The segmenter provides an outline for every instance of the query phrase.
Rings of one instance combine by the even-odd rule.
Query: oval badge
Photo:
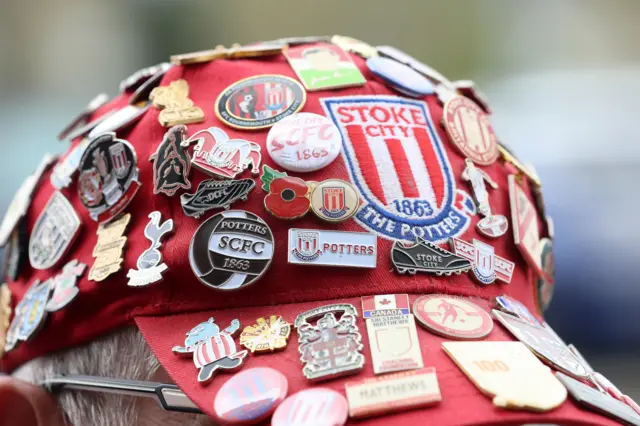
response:
[[[226,88],[218,97],[215,104],[215,111],[218,118],[230,127],[246,130],[260,129],[270,127],[280,120],[301,110],[306,101],[306,92],[300,83],[293,79],[282,75],[258,75],[241,80]]]
[[[463,340],[484,338],[493,330],[493,321],[490,315],[479,306],[464,298],[451,296],[433,294],[419,297],[414,303],[413,312],[416,318],[426,329],[436,334],[450,338]]]
[[[293,426],[313,424],[315,426],[341,426],[346,423],[348,414],[348,404],[346,398],[341,394],[331,389],[319,387],[315,387],[301,391],[289,397],[278,407],[273,416],[271,422],[271,426]]]

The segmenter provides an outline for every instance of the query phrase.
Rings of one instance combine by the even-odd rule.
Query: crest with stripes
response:
[[[351,96],[321,99],[324,109],[340,130],[343,140],[342,153],[350,175],[364,202],[356,217],[363,226],[388,239],[412,241],[418,236],[434,243],[441,242],[460,235],[468,228],[471,215],[475,215],[475,206],[468,194],[457,188],[446,151],[436,131],[425,102],[390,96]]]

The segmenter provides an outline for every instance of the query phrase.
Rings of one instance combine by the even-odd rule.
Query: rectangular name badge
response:
[[[365,379],[357,382],[349,382],[344,385],[349,406],[349,416],[355,418],[364,417],[421,407],[435,404],[441,401],[441,395],[434,366],[418,371],[406,372]]]
[[[294,264],[350,267],[363,268],[375,268],[377,260],[377,239],[375,234],[360,232],[351,232],[293,228],[289,230],[288,239],[288,262]]]

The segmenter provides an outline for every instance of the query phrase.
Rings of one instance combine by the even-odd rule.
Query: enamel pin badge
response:
[[[496,279],[508,284],[511,282],[512,277],[515,267],[515,263],[496,255],[494,247],[478,240],[474,239],[472,244],[457,238],[452,238],[451,243],[455,253],[469,260],[473,263],[472,271],[479,282],[486,285],[494,283]]]
[[[363,232],[352,232],[308,229],[290,228],[288,236],[288,262],[292,264],[341,267],[370,268],[375,268],[377,260],[377,238],[375,234]]]
[[[67,263],[63,268],[62,272],[49,280],[49,285],[52,287],[53,293],[46,306],[47,312],[55,312],[61,310],[72,302],[80,292],[76,284],[77,280],[82,276],[86,268],[85,264],[81,263],[74,259]]]
[[[129,286],[145,286],[162,280],[162,273],[167,269],[167,265],[162,262],[162,255],[159,249],[161,245],[162,237],[174,231],[174,224],[173,219],[169,219],[160,224],[161,216],[159,211],[154,211],[149,214],[150,221],[145,228],[144,234],[147,239],[151,241],[151,246],[141,254],[137,261],[137,269],[130,269],[127,274]]]
[[[64,255],[75,239],[81,226],[80,219],[70,203],[60,192],[55,191],[52,195],[47,204],[36,221],[29,241],[28,252],[31,266],[35,269],[47,269],[55,265]]]
[[[509,192],[513,225],[514,241],[520,252],[529,265],[530,265],[538,276],[542,276],[540,241],[537,212],[534,204],[530,201],[522,188],[517,184],[515,175],[509,175]]]
[[[11,323],[10,321],[12,313],[11,301],[12,297],[11,291],[9,289],[7,284],[2,284],[0,287],[0,359],[3,357],[5,349],[5,344],[7,340],[7,336],[9,328]]]
[[[127,237],[123,235],[127,226],[131,219],[131,214],[126,214],[107,224],[100,225],[97,231],[98,236],[98,240],[92,254],[95,259],[94,263],[88,274],[88,279],[99,282],[104,280],[110,275],[120,270],[121,264],[123,261],[122,256],[124,247],[127,241]]]
[[[253,353],[272,352],[286,347],[291,330],[291,325],[282,316],[276,315],[271,315],[268,317],[263,317],[256,319],[255,324],[251,325],[245,327],[240,336],[240,344]]]
[[[538,305],[543,312],[547,309],[551,302],[554,293],[555,285],[555,259],[553,249],[553,241],[547,237],[540,240],[542,276],[536,281],[537,299]]]
[[[363,348],[361,337],[356,324],[357,311],[353,305],[347,304],[337,304],[319,307],[298,315],[294,325],[298,332],[300,359],[303,363],[303,374],[309,380],[319,381],[356,373],[362,369],[366,358],[361,352]],[[317,319],[314,326],[308,322]],[[340,315],[340,319],[336,319],[336,315]]]
[[[186,193],[181,195],[180,199],[183,211],[188,216],[198,218],[209,210],[222,208],[228,210],[234,202],[241,200],[246,201],[249,193],[255,188],[255,180],[248,178],[237,180],[219,180],[211,179],[202,181],[198,186],[196,192],[192,194]]]
[[[186,137],[187,128],[183,125],[178,125],[172,127],[166,132],[162,141],[155,152],[148,159],[153,162],[153,172],[154,194],[162,193],[168,196],[172,196],[179,190],[187,190],[191,189],[191,183],[189,180],[191,165],[191,159],[187,149],[182,143]]]
[[[230,325],[226,328],[221,330],[212,317],[208,321],[201,323],[188,332],[185,339],[184,346],[174,346],[171,351],[175,354],[192,354],[194,363],[199,372],[198,377],[198,381],[202,383],[207,382],[212,378],[214,373],[219,370],[227,370],[231,371],[241,367],[248,352],[247,350],[237,351],[235,342],[233,337],[238,331],[240,327],[240,322],[236,319],[232,320]]]
[[[55,165],[50,176],[50,181],[53,187],[59,190],[67,187],[71,184],[73,176],[77,171],[79,166],[80,160],[86,149],[89,144],[89,139],[84,138],[72,149],[64,159]]]
[[[5,353],[13,350],[20,341],[28,341],[43,325],[47,315],[47,312],[45,308],[51,292],[51,288],[48,282],[42,283],[37,279],[30,287],[25,295],[16,307],[15,314],[7,333],[5,347]]]
[[[360,199],[358,194],[353,185],[343,180],[337,179],[328,179],[311,186],[310,199],[311,203],[310,207],[314,214],[321,219],[328,222],[342,222],[352,217],[357,213],[360,203]]]
[[[453,339],[467,340],[483,338],[490,334],[493,329],[493,321],[491,317],[484,309],[467,299],[454,296],[432,294],[421,296],[414,301],[413,312],[420,324],[433,333]]]
[[[487,173],[475,167],[473,160],[465,159],[466,166],[462,174],[462,179],[471,183],[474,197],[476,201],[479,213],[485,217],[477,223],[477,228],[483,235],[494,238],[504,235],[508,228],[508,221],[506,217],[502,215],[493,215],[491,209],[489,202],[489,197],[485,182],[493,189],[498,189],[498,185],[491,179]]]
[[[119,88],[121,92],[130,92],[137,89],[148,80],[159,73],[166,73],[171,68],[171,64],[167,62],[140,69],[121,81]]]
[[[88,132],[84,130],[77,136],[83,136],[87,134],[88,139],[93,140],[106,133],[115,132],[128,128],[140,120],[150,107],[150,103],[145,101],[134,105],[127,105],[104,115],[93,122],[88,124]]]
[[[271,42],[259,43],[243,46],[236,43],[230,48],[226,48],[222,45],[218,45],[214,49],[194,52],[176,55],[172,55],[170,59],[173,64],[180,65],[194,64],[199,63],[208,62],[220,59],[254,58],[258,57],[279,55],[287,47],[287,43],[279,40],[276,40]]]
[[[163,127],[169,127],[181,124],[199,123],[204,121],[204,111],[199,107],[194,105],[193,101],[189,97],[189,86],[186,80],[181,79],[172,82],[167,86],[157,87],[152,90],[149,97],[155,108],[161,109],[158,119],[160,123]]]
[[[515,299],[506,295],[496,297],[496,303],[499,309],[503,311],[513,315],[530,323],[534,325],[541,326],[540,322],[538,321],[522,303]]]
[[[402,243],[395,241],[391,251],[391,260],[394,267],[399,274],[409,273],[411,276],[418,272],[431,273],[441,276],[444,275],[449,276],[454,273],[458,274],[466,272],[472,268],[472,264],[470,260],[456,254],[450,252],[420,237],[416,237],[416,242],[412,244]]]
[[[222,129],[211,127],[194,133],[190,138],[182,142],[182,146],[189,146],[192,142],[196,144],[191,162],[195,167],[212,176],[225,179],[232,179],[251,166],[252,174],[258,174],[262,157],[260,145],[243,139],[231,139]]]
[[[80,173],[78,181],[78,193],[83,204],[87,209],[92,219],[100,223],[105,223],[111,220],[126,208],[139,189],[137,161],[134,148],[127,141],[116,138],[115,133],[105,133],[90,142],[80,161]]]

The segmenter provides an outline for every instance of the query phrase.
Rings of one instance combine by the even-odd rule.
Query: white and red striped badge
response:
[[[363,317],[366,319],[374,316],[383,315],[408,315],[410,312],[409,299],[407,294],[394,294],[390,295],[379,295],[362,297],[362,301]]]
[[[236,353],[236,346],[232,336],[222,330],[218,336],[214,336],[208,339],[204,343],[197,345],[193,353],[193,360],[197,368],[201,368],[224,357],[231,356]]]
[[[541,260],[540,240],[537,211],[534,205],[528,198],[523,189],[517,184],[515,175],[509,175],[508,179],[514,238],[515,243],[524,258],[533,269],[539,278],[543,276]]]
[[[289,397],[277,408],[272,418],[271,426],[305,426],[309,425],[318,426],[341,426],[345,424],[348,416],[348,404],[346,398],[341,394],[333,390],[326,388],[317,387],[304,390]]]

